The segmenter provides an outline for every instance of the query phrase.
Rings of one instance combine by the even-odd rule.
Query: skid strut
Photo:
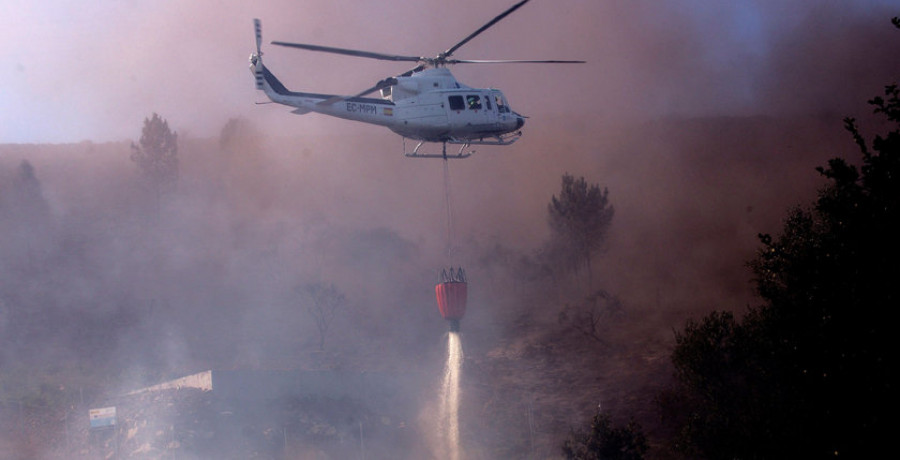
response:
[[[475,151],[463,152],[470,144],[464,143],[456,154],[447,155],[447,142],[442,142],[442,154],[435,154],[419,153],[419,150],[426,141],[421,141],[416,146],[412,153],[405,153],[405,157],[416,158],[434,158],[449,159],[468,158]]]

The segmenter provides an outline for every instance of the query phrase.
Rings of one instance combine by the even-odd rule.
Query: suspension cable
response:
[[[454,234],[451,192],[451,186],[449,168],[449,162],[445,155],[443,162],[443,173],[446,211],[447,219],[447,257],[452,260],[453,252]]]

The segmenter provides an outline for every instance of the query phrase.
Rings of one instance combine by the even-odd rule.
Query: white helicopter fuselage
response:
[[[251,58],[251,71],[255,76],[257,88],[263,91],[272,102],[294,107],[294,114],[316,113],[383,126],[404,137],[421,141],[457,144],[478,144],[507,145],[521,137],[520,129],[524,124],[524,118],[511,110],[502,92],[496,89],[471,88],[458,82],[447,68],[430,68],[405,76],[396,77],[395,83],[381,89],[382,98],[355,97],[290,91],[263,64],[259,56],[255,53]]]

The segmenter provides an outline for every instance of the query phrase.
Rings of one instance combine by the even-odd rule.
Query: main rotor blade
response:
[[[390,77],[380,81],[374,86],[354,95],[348,96],[335,96],[320,102],[316,105],[328,106],[333,105],[339,102],[351,99],[362,97],[380,89],[396,84],[397,80],[394,78]]]
[[[397,75],[397,77],[407,77],[412,75],[417,72],[424,70],[427,67],[424,65],[420,65],[416,67],[405,72],[401,74]]]
[[[458,49],[483,32],[531,0],[522,0],[505,11],[474,32],[452,47],[442,53],[438,58],[445,58],[449,56]]]
[[[361,97],[390,86],[396,85],[398,82],[397,77],[408,77],[415,73],[424,69],[425,65],[421,65],[393,77],[388,77],[380,81],[374,86],[363,91],[351,97],[353,98],[357,97]]]
[[[406,61],[417,62],[423,59],[417,56],[407,56],[386,54],[359,50],[347,49],[308,44],[273,41],[273,45],[303,49],[314,51],[325,52],[360,57],[382,60],[397,61]]]
[[[396,85],[398,82],[397,77],[407,77],[424,69],[425,65],[420,65],[394,77],[388,77],[380,81],[374,86],[351,97],[361,97],[390,86]]]
[[[337,96],[320,102],[319,105],[332,105],[341,101],[365,96],[375,91],[377,91],[390,86],[396,85],[398,82],[397,77],[406,77],[410,76],[416,72],[423,70],[426,66],[420,65],[394,77],[388,77],[380,81],[374,86],[352,96]]]
[[[510,63],[547,64],[577,64],[586,63],[586,61],[578,60],[461,60],[451,59],[446,61],[447,64],[457,64],[461,63],[466,64],[466,63],[475,64],[503,64]]]
[[[352,98],[361,97],[390,86],[397,84],[397,79],[393,77],[389,77],[380,81],[374,86],[363,91],[351,97]]]

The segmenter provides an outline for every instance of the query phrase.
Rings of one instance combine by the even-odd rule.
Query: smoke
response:
[[[251,18],[262,18],[264,39],[306,42],[405,54],[437,54],[510,5],[506,0],[489,0],[471,8],[437,2],[278,2],[249,6],[210,1],[77,4],[61,1],[53,8],[14,1],[3,5],[12,25],[0,31],[3,40],[0,106],[0,251],[3,261],[0,300],[2,388],[58,388],[56,376],[80,376],[64,390],[42,391],[40,398],[73,398],[78,386],[92,394],[115,393],[208,368],[281,369],[337,367],[394,372],[411,382],[415,401],[432,399],[443,358],[443,328],[431,291],[439,269],[447,265],[443,164],[405,159],[401,139],[381,128],[311,115],[297,117],[281,106],[259,104],[245,58],[254,49]],[[854,159],[852,140],[841,131],[841,116],[866,117],[865,101],[900,75],[900,36],[890,24],[893,2],[746,2],[734,5],[713,2],[533,1],[458,51],[459,58],[586,59],[589,64],[568,66],[458,66],[452,70],[465,84],[502,88],[516,110],[529,116],[522,139],[510,147],[480,147],[472,158],[450,163],[456,256],[472,280],[467,332],[467,363],[489,362],[488,353],[507,356],[506,345],[533,338],[521,324],[552,325],[561,305],[578,295],[546,289],[534,278],[533,253],[547,237],[546,206],[566,171],[608,188],[616,213],[605,254],[599,261],[597,283],[642,318],[641,325],[620,332],[623,343],[669,338],[673,324],[711,309],[739,309],[756,302],[743,263],[754,255],[757,233],[777,232],[786,208],[811,199],[821,181],[812,168],[837,155]],[[282,49],[265,44],[267,64],[291,89],[348,94],[404,69],[392,64]],[[152,111],[161,114],[179,134],[180,182],[157,216],[146,208],[127,149]],[[298,285],[333,282],[349,299],[330,327],[325,353],[316,352],[317,330],[293,292]],[[477,453],[496,439],[488,432],[465,448]],[[489,364],[465,378],[490,380]],[[46,382],[26,381],[51,369]]]

